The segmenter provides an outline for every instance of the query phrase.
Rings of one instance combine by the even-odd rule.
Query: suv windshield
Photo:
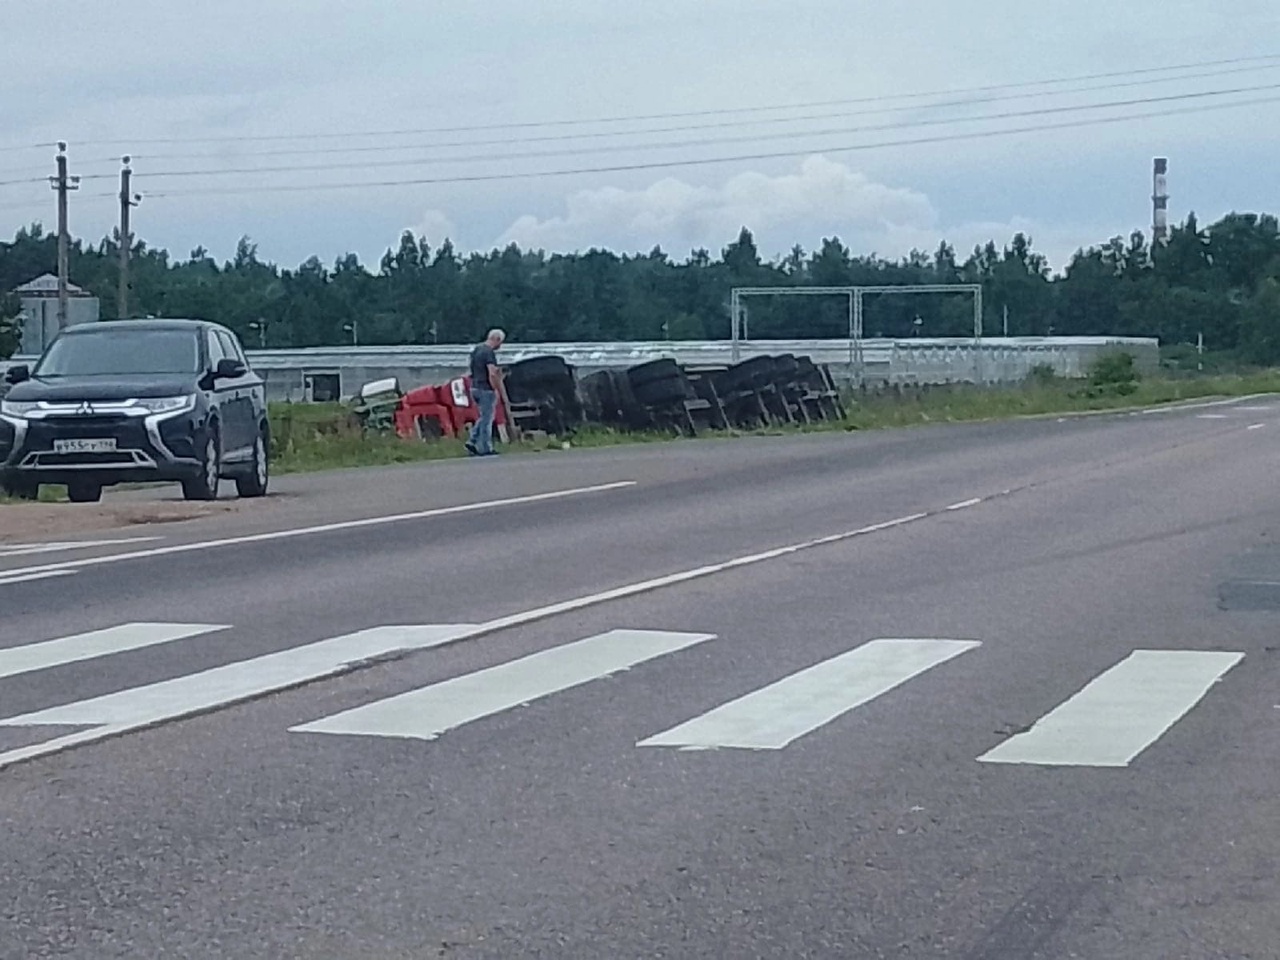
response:
[[[53,343],[34,371],[35,377],[161,375],[170,374],[194,374],[200,372],[199,338],[195,332],[180,330],[153,330],[124,331],[117,330],[64,335]]]

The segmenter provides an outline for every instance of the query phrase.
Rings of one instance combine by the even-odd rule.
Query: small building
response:
[[[58,318],[58,278],[53,274],[45,274],[13,290],[22,305],[19,355],[39,356],[59,331]],[[100,301],[86,290],[68,283],[67,326],[96,321],[100,320]]]

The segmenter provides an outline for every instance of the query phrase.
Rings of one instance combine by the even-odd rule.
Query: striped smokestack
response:
[[[1153,188],[1152,200],[1153,204],[1153,244],[1162,244],[1167,242],[1168,234],[1167,209],[1169,200],[1167,181],[1168,160],[1164,158],[1155,158],[1154,163]]]

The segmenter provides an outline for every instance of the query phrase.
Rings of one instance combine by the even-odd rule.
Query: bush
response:
[[[1117,352],[1103,355],[1096,359],[1090,370],[1089,379],[1091,392],[1095,395],[1111,394],[1120,395],[1128,395],[1135,392],[1141,376],[1135,365],[1135,357],[1127,352]]]

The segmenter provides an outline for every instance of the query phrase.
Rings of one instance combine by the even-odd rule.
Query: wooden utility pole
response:
[[[130,156],[126,155],[122,159],[120,199],[120,253],[118,303],[118,317],[126,320],[129,316],[128,304],[130,287],[129,280],[129,269],[132,241],[130,226],[130,211],[142,197],[131,194],[131,179]]]
[[[79,188],[79,177],[68,177],[67,169],[66,142],[59,141],[58,146],[59,152],[56,159],[57,165],[57,176],[50,178],[52,187],[58,193],[58,325],[59,331],[66,328],[68,321],[68,274],[69,240],[68,217],[68,192]]]

